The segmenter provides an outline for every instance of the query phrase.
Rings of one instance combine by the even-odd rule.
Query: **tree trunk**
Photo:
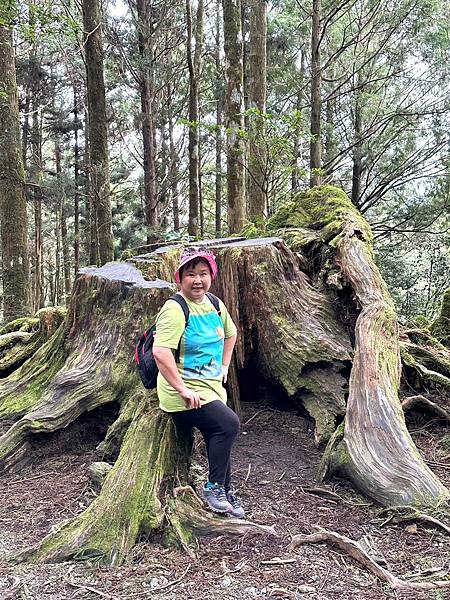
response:
[[[334,158],[336,154],[335,120],[336,104],[336,99],[333,95],[328,97],[326,101],[325,132],[325,152],[323,169],[324,167],[324,176],[326,176],[329,182],[332,181],[332,176],[334,169]],[[334,79],[334,68],[330,66],[328,78]]]
[[[281,227],[287,243],[277,237],[255,240],[231,239],[209,242],[218,258],[219,274],[212,291],[222,297],[240,331],[230,371],[230,401],[239,412],[239,383],[250,385],[253,393],[269,388],[273,400],[289,401],[314,417],[317,444],[330,439],[323,461],[322,475],[336,471],[349,477],[362,492],[384,505],[412,504],[427,507],[448,498],[449,492],[423,463],[406,429],[402,409],[398,399],[399,365],[397,326],[391,300],[372,259],[370,228],[342,191],[328,185],[300,195],[268,221],[268,230],[275,234]],[[143,272],[124,262],[83,269],[75,283],[66,320],[51,339],[20,368],[0,384],[0,420],[15,421],[0,438],[0,467],[9,470],[23,467],[31,458],[30,441],[34,436],[66,427],[84,412],[114,401],[120,404],[120,416],[110,428],[99,449],[109,460],[120,454],[104,484],[101,493],[84,513],[68,522],[18,558],[41,561],[95,557],[114,565],[122,560],[141,532],[164,531],[172,542],[175,538],[188,552],[191,537],[199,533],[242,533],[247,530],[269,533],[248,523],[220,522],[207,516],[193,493],[187,493],[190,439],[175,440],[170,419],[158,412],[154,393],[144,394],[131,363],[133,336],[154,320],[159,307],[173,291],[172,280],[181,249],[170,246],[132,260]],[[336,425],[345,415],[345,423],[335,431]],[[302,270],[307,264],[312,271],[308,274]]]
[[[164,232],[169,226],[167,210],[168,206],[169,188],[169,174],[170,168],[169,153],[167,141],[167,106],[165,105],[160,108],[160,125],[159,129],[160,149],[160,160],[158,176],[158,180],[161,182],[159,187],[157,203],[160,208],[160,212],[161,216],[160,221],[160,226]]]
[[[352,181],[351,199],[356,208],[360,206],[362,167],[362,147],[361,132],[362,134],[361,111],[360,92],[358,89],[355,93],[354,120],[354,141],[353,158]]]
[[[241,22],[241,0],[223,0],[224,40],[226,63],[225,123],[227,130],[227,188],[228,210],[228,223],[229,233],[235,233],[240,231],[244,225],[245,211],[244,145],[242,133],[244,127],[243,114],[243,46]]]
[[[0,48],[2,55],[0,62],[0,124],[0,154],[2,158],[0,162],[0,211],[3,289],[3,319],[7,321],[30,313],[29,267],[27,245],[27,220],[24,173],[20,137],[20,121],[12,35],[2,11],[2,21],[0,25]]]
[[[253,130],[250,139],[248,162],[249,178],[248,202],[250,219],[261,223],[267,214],[267,194],[265,136],[266,88],[266,49],[267,27],[267,5],[265,0],[251,0],[250,5],[250,41],[249,64],[249,109],[257,112],[250,118],[253,122]]]
[[[67,304],[69,298],[71,286],[70,273],[70,261],[68,237],[67,222],[67,209],[64,191],[61,191],[59,201],[60,225],[60,235],[62,251],[63,261],[64,291],[64,304]],[[61,148],[57,140],[55,143],[55,161],[57,178],[60,182],[62,173],[61,160]]]
[[[119,563],[141,533],[161,528],[164,523],[167,535],[185,545],[189,538],[189,529],[197,530],[201,518],[204,534],[221,531],[215,525],[215,520],[198,508],[189,527],[189,503],[173,497],[174,486],[187,484],[190,439],[175,438],[171,419],[157,410],[154,392],[150,395],[142,390],[130,358],[133,354],[132,338],[155,318],[157,310],[172,291],[171,285],[163,281],[147,282],[136,269],[123,262],[97,268],[83,269],[75,284],[69,311],[65,323],[47,343],[16,373],[3,382],[0,403],[0,417],[18,419],[0,438],[0,467],[7,470],[22,468],[30,459],[30,440],[32,436],[64,428],[84,412],[107,403],[120,402],[121,410],[118,420],[112,425],[103,445],[102,452],[109,456],[113,444],[120,447],[119,457],[105,482],[100,496],[81,516],[68,522],[37,545],[21,555],[20,559],[31,558],[36,561],[57,561],[76,556],[96,556],[111,564]],[[238,522],[232,530],[240,534],[253,526]],[[100,341],[108,351],[98,352]]]
[[[102,24],[102,15],[99,0],[83,0],[83,14],[85,57],[87,80],[89,139],[89,150],[90,166],[89,177],[93,211],[95,216],[91,214],[91,220],[95,224],[93,230],[95,237],[95,256],[91,256],[91,260],[95,258],[100,265],[112,260],[114,256],[112,226],[112,219],[110,195],[110,179],[108,159],[108,140],[105,89],[103,67],[103,48],[101,22]]]
[[[398,394],[400,379],[400,360],[397,319],[393,303],[373,259],[372,246],[372,234],[369,226],[343,192],[331,186],[324,186],[298,196],[289,208],[273,219],[272,224],[281,227],[296,224],[291,234],[296,242],[307,247],[319,239],[325,242],[328,253],[326,260],[333,262],[337,272],[329,280],[328,286],[344,289],[349,286],[356,299],[354,333],[355,338],[353,363],[349,383],[349,393],[343,434],[339,429],[331,440],[324,457],[321,469],[321,478],[333,473],[345,474],[367,496],[386,506],[413,504],[429,506],[440,502],[450,494],[422,460],[407,430]],[[308,226],[313,226],[316,237],[312,240],[297,230],[302,220]]]
[[[221,45],[221,0],[217,0],[216,10],[215,35],[215,69],[216,83],[215,87],[216,105],[216,126],[217,124],[215,143],[215,233],[217,238],[221,237],[222,225],[222,217],[221,213],[222,201],[222,134],[223,86],[223,77],[221,57],[220,53]]]
[[[443,344],[448,347],[450,346],[450,288],[447,288],[443,295],[440,311],[438,316],[432,324],[431,329],[432,334]]]
[[[79,190],[80,180],[80,154],[78,130],[80,126],[78,104],[78,97],[77,82],[74,82],[73,87],[73,95],[74,131],[74,213],[74,276],[75,278],[80,267],[80,195]]]
[[[203,13],[204,11],[203,0],[198,1],[195,36],[195,52],[192,51],[193,34],[192,13],[191,0],[186,0],[187,46],[187,60],[189,75],[189,135],[188,149],[189,171],[189,216],[188,231],[190,235],[197,236],[199,232],[200,179],[199,148],[199,86],[201,63],[201,56],[203,41]]]
[[[54,289],[55,295],[52,304],[57,305],[62,304],[63,298],[63,294],[62,289],[63,289],[61,273],[61,199],[59,198],[56,205],[54,215],[54,226],[55,248],[55,258],[54,281]],[[53,275],[50,272],[50,277]]]
[[[153,229],[158,225],[156,179],[156,160],[154,144],[154,112],[155,88],[153,70],[153,5],[152,0],[137,0],[138,28],[139,51],[142,65],[139,76],[139,83],[141,100],[143,145],[144,153],[143,163],[144,171],[144,197],[146,225]],[[149,235],[148,242],[153,237]]]
[[[42,225],[43,203],[42,176],[43,167],[42,160],[42,130],[38,67],[35,55],[32,61],[31,74],[31,83],[33,95],[32,108],[31,149],[32,150],[30,164],[30,177],[33,183],[32,194],[34,218],[34,271],[33,294],[33,310],[36,311],[43,306],[44,300],[44,292],[43,287],[44,283],[43,270],[43,240]]]
[[[311,88],[311,117],[310,132],[311,136],[310,145],[310,183],[311,187],[320,185],[322,177],[320,172],[321,166],[321,82],[322,76],[321,72],[320,57],[321,21],[321,0],[313,0],[312,26],[311,47],[311,69],[312,73]]]
[[[291,184],[291,189],[292,193],[297,193],[300,187],[299,172],[299,159],[301,155],[302,135],[302,121],[300,117],[303,100],[303,87],[305,78],[306,64],[306,52],[303,48],[301,51],[301,64],[300,68],[297,98],[296,104],[297,116],[297,124],[295,130],[293,153],[293,164]]]
[[[170,161],[170,183],[172,200],[173,222],[174,231],[179,231],[180,227],[179,208],[178,179],[178,155],[174,139],[174,129],[172,103],[172,90],[169,83],[167,94],[168,122]]]

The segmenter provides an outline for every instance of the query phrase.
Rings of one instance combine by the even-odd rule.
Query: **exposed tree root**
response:
[[[427,329],[411,329],[402,331],[402,336],[400,342],[402,360],[406,370],[407,379],[410,379],[412,374],[415,374],[417,381],[414,381],[414,385],[423,388],[431,384],[450,392],[450,353],[448,347],[440,343],[437,339],[433,338]]]
[[[439,581],[415,582],[409,582],[403,579],[398,578],[389,571],[378,564],[362,547],[359,543],[347,537],[332,531],[317,527],[318,532],[310,535],[297,535],[293,537],[289,548],[292,552],[300,545],[308,543],[320,543],[324,542],[332,546],[336,546],[361,564],[382,581],[389,583],[394,589],[405,590],[428,591],[437,589],[450,588],[450,580]]]
[[[442,521],[431,515],[426,514],[419,511],[413,507],[398,507],[397,509],[393,508],[385,509],[379,513],[382,514],[388,513],[389,517],[380,525],[383,526],[389,523],[395,523],[416,521],[424,523],[435,529],[439,529],[450,535],[450,527]]]
[[[448,421],[450,421],[450,413],[445,410],[424,396],[419,394],[405,398],[402,402],[402,407],[405,413],[406,412],[418,406],[439,417]]]
[[[189,545],[195,535],[201,537],[228,534],[240,536],[252,534],[269,535],[277,535],[273,526],[265,526],[241,519],[233,519],[226,515],[215,515],[205,510],[203,504],[190,486],[185,486],[174,489],[174,497],[168,504],[166,508],[166,516],[172,528],[173,533],[181,544],[190,555],[195,556]]]

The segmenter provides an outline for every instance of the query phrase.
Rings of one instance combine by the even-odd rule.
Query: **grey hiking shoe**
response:
[[[233,507],[227,499],[224,487],[222,487],[218,484],[216,484],[208,488],[203,488],[203,498],[206,503],[211,510],[218,513],[232,513]]]
[[[245,512],[240,502],[236,496],[229,490],[226,495],[228,501],[232,507],[232,511],[230,512],[230,516],[241,519],[245,518]]]

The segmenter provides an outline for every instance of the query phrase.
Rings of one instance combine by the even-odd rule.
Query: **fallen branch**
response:
[[[332,531],[317,527],[318,533],[307,535],[298,535],[294,536],[289,547],[290,552],[295,550],[299,545],[309,543],[320,543],[324,542],[330,545],[337,547],[345,552],[355,560],[361,564],[382,581],[389,583],[395,589],[426,591],[445,588],[450,588],[450,580],[430,582],[408,582],[395,576],[391,572],[377,564],[363,548],[356,541]]]

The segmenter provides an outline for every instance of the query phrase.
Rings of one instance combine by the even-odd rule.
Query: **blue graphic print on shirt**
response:
[[[221,368],[224,346],[223,324],[219,315],[214,311],[203,315],[190,315],[188,323],[184,333],[184,349],[183,378],[192,379],[212,379],[221,377]]]

